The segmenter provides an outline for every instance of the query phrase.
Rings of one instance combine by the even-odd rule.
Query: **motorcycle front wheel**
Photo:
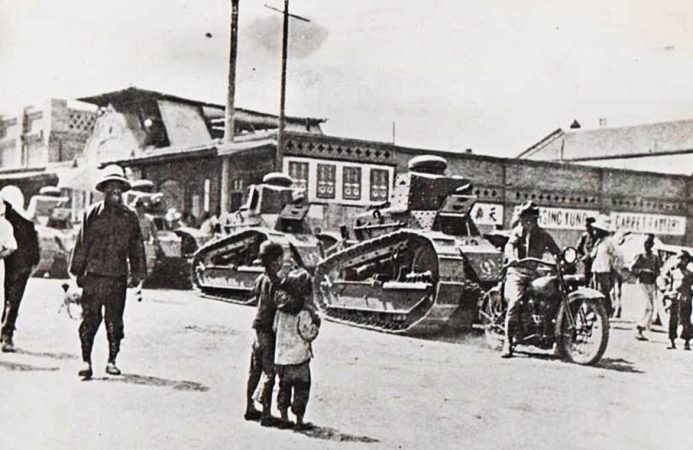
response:
[[[494,289],[485,294],[482,307],[480,311],[480,316],[481,322],[484,328],[485,340],[489,347],[495,350],[500,350],[504,341],[505,335],[505,320],[506,308],[500,292]]]
[[[597,363],[603,355],[607,347],[609,335],[609,325],[607,313],[603,305],[598,301],[591,299],[575,299],[569,303],[570,310],[573,320],[571,325],[566,309],[566,303],[563,303],[559,309],[556,326],[557,334],[557,344],[561,354],[566,361],[584,365],[592,365]]]

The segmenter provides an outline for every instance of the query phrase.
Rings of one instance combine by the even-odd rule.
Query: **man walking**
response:
[[[114,165],[104,168],[105,176],[96,184],[96,189],[104,194],[104,200],[93,205],[85,212],[75,246],[72,253],[69,270],[77,279],[77,284],[84,288],[82,298],[83,317],[79,329],[82,351],[83,365],[78,375],[87,378],[92,376],[91,354],[95,336],[103,318],[101,309],[104,309],[107,336],[109,344],[109,353],[106,373],[119,376],[121,372],[116,365],[116,358],[120,349],[120,342],[124,337],[123,315],[125,304],[129,262],[134,283],[140,283],[146,276],[146,262],[140,227],[136,214],[129,208],[123,204],[122,194],[131,188],[120,167]]]
[[[13,336],[18,315],[18,310],[24,294],[27,281],[40,259],[38,237],[33,222],[23,217],[23,198],[19,190],[3,189],[0,193],[3,205],[6,210],[5,217],[12,226],[14,235],[17,245],[17,250],[5,258],[5,271],[4,288],[5,296],[1,322],[0,335],[2,343],[1,352],[15,352]]]
[[[664,283],[666,290],[664,294],[664,298],[670,301],[669,337],[670,341],[669,349],[676,349],[675,341],[677,336],[678,325],[682,327],[681,337],[684,341],[684,350],[690,350],[691,326],[691,302],[693,282],[693,273],[688,267],[691,260],[690,254],[686,250],[681,250],[677,255],[676,265],[667,272],[664,277]]]
[[[660,270],[661,264],[657,255],[652,252],[654,244],[654,235],[648,234],[644,244],[644,252],[638,254],[630,266],[630,270],[637,279],[637,283],[645,299],[645,307],[636,325],[636,339],[643,341],[648,339],[642,334],[646,330],[650,330],[652,324],[655,301],[655,282]]]

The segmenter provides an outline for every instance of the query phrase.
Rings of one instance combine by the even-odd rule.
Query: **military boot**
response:
[[[12,337],[7,335],[2,337],[2,342],[1,351],[7,353],[11,353],[16,351],[14,346]]]

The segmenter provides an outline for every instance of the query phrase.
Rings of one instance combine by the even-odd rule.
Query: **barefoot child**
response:
[[[300,267],[291,271],[282,281],[276,292],[275,299],[277,306],[276,320],[275,324],[277,336],[275,358],[274,362],[279,379],[279,389],[277,400],[282,422],[286,424],[290,424],[288,413],[289,406],[296,417],[295,429],[304,429],[305,425],[303,421],[311,387],[310,361],[312,354],[311,342],[315,339],[320,322],[319,318],[312,308],[312,280],[307,271]]]

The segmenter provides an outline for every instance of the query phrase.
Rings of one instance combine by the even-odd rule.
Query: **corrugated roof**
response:
[[[557,130],[524,151],[518,157],[541,157],[542,151],[554,144],[555,138],[559,138],[562,147],[560,159],[566,161],[576,161],[588,159],[622,157],[631,157],[638,155],[674,154],[693,151],[693,119],[683,120],[623,127],[603,128],[588,130],[579,129]]]

